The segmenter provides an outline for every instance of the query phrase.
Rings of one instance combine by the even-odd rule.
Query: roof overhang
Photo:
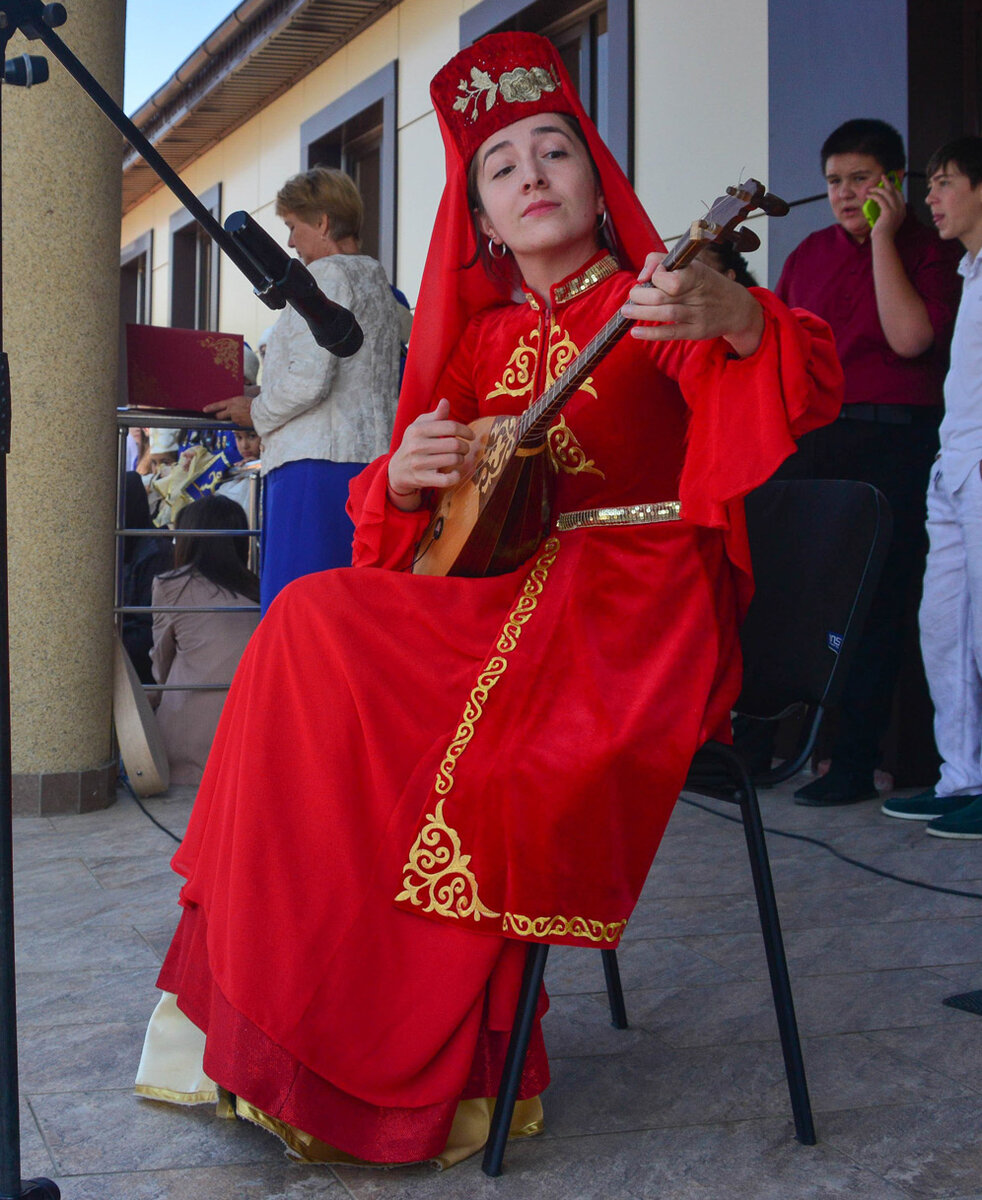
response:
[[[278,97],[396,5],[400,0],[245,0],[132,116],[133,122],[178,173]],[[123,164],[123,212],[129,211],[163,184],[135,150],[126,145]]]

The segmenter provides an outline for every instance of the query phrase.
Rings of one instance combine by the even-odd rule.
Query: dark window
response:
[[[633,45],[632,0],[533,0],[483,0],[460,17],[460,44],[464,46],[491,32],[518,30],[540,33],[550,38],[556,46],[590,116],[629,178],[633,172]]]
[[[340,168],[352,177],[362,197],[364,212],[362,232],[362,251],[381,261],[391,280],[395,280],[396,184],[396,104],[397,64],[392,62],[341,98],[304,122],[301,128],[301,169],[306,170],[318,165]]]
[[[120,318],[122,323],[150,324],[151,317],[152,229],[122,249],[120,255]]]
[[[170,323],[172,327],[218,330],[219,276],[219,251],[210,237],[185,209],[171,216],[170,226],[171,244],[170,276],[171,280],[171,304]],[[220,221],[221,185],[217,184],[198,198],[216,219]]]

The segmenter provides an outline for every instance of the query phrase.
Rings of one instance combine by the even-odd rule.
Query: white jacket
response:
[[[352,357],[340,359],[317,345],[303,318],[289,306],[277,322],[267,345],[261,392],[252,402],[252,421],[263,442],[262,474],[287,462],[309,459],[367,463],[388,449],[398,397],[399,346],[399,319],[395,300],[382,266],[369,256],[337,254],[317,260],[308,267],[325,295],[353,312],[364,333],[364,344]]]

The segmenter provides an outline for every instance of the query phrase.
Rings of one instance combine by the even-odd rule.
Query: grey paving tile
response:
[[[183,880],[169,866],[170,855],[141,854],[103,858],[95,858],[85,863],[87,868],[100,887],[118,893],[134,886],[142,888],[168,888],[175,893]]]
[[[882,880],[852,888],[838,889],[834,892],[836,923],[842,926],[883,922],[909,921],[913,919],[950,918],[974,918],[979,916],[980,901],[910,888],[902,884]],[[813,890],[778,894],[782,926],[787,929],[828,926],[830,892],[821,886]]]
[[[115,1173],[80,1176],[62,1176],[55,1180],[61,1188],[63,1197],[73,1200],[188,1200],[192,1197],[210,1200],[307,1200],[312,1197],[328,1196],[340,1200],[348,1194],[330,1169],[305,1167],[283,1161],[248,1165]]]
[[[492,1181],[481,1174],[479,1162],[474,1158],[439,1176],[421,1166],[381,1172],[338,1168],[338,1173],[355,1200],[429,1200],[450,1195],[487,1200],[555,1200],[562,1196],[581,1200],[727,1200],[752,1196],[756,1200],[837,1200],[844,1196],[862,1196],[871,1200],[904,1200],[907,1194],[828,1146],[802,1147],[794,1141],[787,1126],[779,1122],[742,1122],[731,1125],[629,1132],[602,1137],[545,1138],[509,1144],[501,1177]]]
[[[60,1175],[98,1174],[257,1163],[275,1163],[283,1157],[282,1145],[269,1134],[246,1122],[219,1120],[209,1106],[180,1107],[136,1098],[129,1090],[52,1093],[31,1097],[32,1108]]]
[[[740,855],[724,857],[708,854],[689,862],[672,861],[668,856],[659,855],[652,864],[643,893],[645,900],[681,896],[742,894],[751,888],[751,879],[746,853]]]
[[[153,955],[158,965],[163,962],[179,922],[181,910],[175,906],[170,916],[166,917],[157,914],[152,922],[145,924],[137,922],[135,926],[138,932]]]
[[[632,936],[622,942],[618,952],[618,960],[624,988],[674,986],[681,984],[717,982],[739,978],[736,973],[677,941],[636,938]],[[551,951],[547,961],[546,986],[551,996],[572,992],[606,992],[600,950],[560,947]]]
[[[886,922],[840,927],[829,924],[819,928],[784,930],[785,950],[794,979],[816,975],[830,975],[874,969],[925,967],[935,970],[948,964],[979,963],[982,958],[982,918],[954,918],[924,921]],[[756,931],[747,934],[695,936],[683,940],[689,949],[749,978],[764,978],[767,970],[760,933]],[[982,978],[982,964],[976,969]],[[835,920],[831,912],[825,920]]]
[[[75,926],[63,924],[59,927],[34,928],[16,940],[17,971],[63,971],[67,969],[130,969],[153,966],[157,960],[149,946],[135,930],[122,927]]]
[[[84,920],[91,916],[112,911],[113,903],[79,858],[66,858],[52,861],[43,861],[24,868],[18,868],[15,878],[14,909],[17,930],[34,930],[39,927],[55,925],[64,926],[68,921],[75,922]]]
[[[859,1158],[884,1179],[903,1188],[912,1196],[945,1198],[977,1192],[982,1172],[982,1140],[978,1137],[982,1120],[982,1097],[971,1101],[926,1103],[900,1107],[886,1107],[858,1112],[841,1112],[830,1116],[823,1122],[824,1138],[831,1145],[854,1158]]]
[[[952,983],[949,994],[982,989],[982,963],[978,962],[970,964],[956,964],[932,967],[932,972]]]
[[[53,1177],[55,1165],[47,1148],[29,1102],[22,1093],[19,1106],[19,1116],[21,1172],[22,1178]]]
[[[157,999],[155,983],[158,972],[156,965],[137,969],[21,972],[17,978],[18,1025],[23,1030],[36,1026],[55,1026],[67,1024],[98,1023],[110,1016],[119,1021],[134,1022],[148,1019]]]
[[[630,1053],[642,1038],[644,1032],[641,1025],[634,1020],[634,997],[639,993],[627,993],[627,1000],[630,1028],[623,1030],[615,1029],[610,1022],[610,1013],[605,995],[558,995],[550,997],[550,1009],[543,1021],[543,1030],[550,1059],[580,1055],[612,1055]]]
[[[920,1103],[961,1098],[966,1105],[975,1106],[978,1097],[964,1085],[929,1065],[916,1063],[861,1034],[842,1035],[803,1039],[803,1051],[812,1103],[816,1113],[823,1113],[819,1125],[819,1136],[824,1138],[825,1114],[843,1110]]]
[[[628,930],[632,939],[648,937],[661,938],[674,938],[697,934],[740,933],[756,927],[758,918],[756,904],[751,891],[730,895],[706,895],[646,898],[640,901],[630,919]]]
[[[138,1066],[146,1028],[145,1021],[129,1023],[84,1024],[28,1027],[20,1029],[19,1046],[20,1085],[24,1092],[35,1098],[42,1093],[73,1091],[82,1092],[131,1088]]]
[[[642,1030],[673,1046],[728,1045],[736,1042],[777,1040],[778,1032],[769,985],[763,981],[736,981],[723,984],[665,990],[640,989],[625,993],[625,1003],[631,1030]]]
[[[553,1062],[553,1083],[547,1094],[550,1130],[560,1137],[768,1117],[784,1117],[790,1110],[782,1056],[777,1042],[685,1047],[670,1046],[646,1034],[629,1055],[568,1058]],[[899,1104],[971,1095],[965,1087],[941,1074],[896,1055],[857,1034],[805,1040],[804,1056],[815,1113],[869,1105]]]
[[[941,1006],[947,988],[930,971],[916,970],[890,971],[810,977],[801,981],[795,990],[795,1001],[800,1026],[806,1034],[843,1033],[924,1025],[932,1021],[944,1027],[980,1021],[970,1014]]]
[[[960,1024],[936,1022],[920,1027],[869,1032],[866,1036],[876,1044],[886,1047],[895,1054],[912,1060],[959,1081],[974,1092],[982,1093],[982,1018],[977,1017]]]

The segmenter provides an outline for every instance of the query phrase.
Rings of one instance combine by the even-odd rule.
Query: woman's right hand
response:
[[[465,464],[474,447],[474,433],[468,426],[449,418],[451,404],[442,398],[433,411],[421,415],[407,428],[399,448],[392,456],[388,465],[388,495],[391,502],[403,511],[413,511],[419,508],[421,501],[420,490],[424,488],[444,489],[456,485],[464,476]]]

